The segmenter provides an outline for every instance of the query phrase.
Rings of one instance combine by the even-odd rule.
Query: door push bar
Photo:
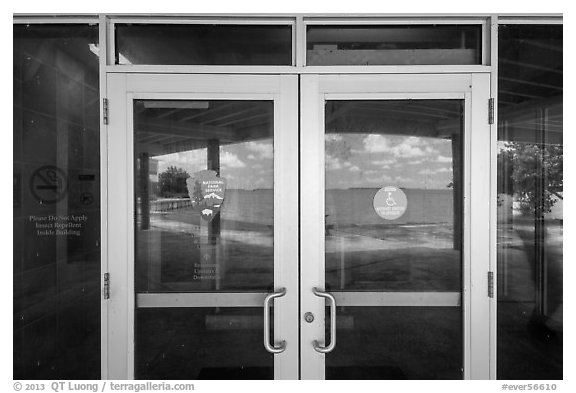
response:
[[[273,299],[281,297],[286,294],[286,288],[281,288],[278,292],[274,292],[267,295],[264,301],[264,346],[267,351],[274,354],[282,353],[286,348],[286,341],[284,340],[281,341],[279,346],[271,345],[269,341],[270,337],[270,304]]]
[[[314,295],[330,300],[331,314],[331,325],[330,330],[331,340],[330,344],[324,347],[320,346],[318,340],[313,340],[313,346],[316,351],[322,353],[329,353],[335,348],[336,344],[336,303],[335,299],[333,295],[327,292],[325,292],[315,287],[312,291],[313,291]]]

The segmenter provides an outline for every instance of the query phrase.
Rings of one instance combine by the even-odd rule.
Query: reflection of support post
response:
[[[536,166],[535,171],[536,177],[534,187],[535,200],[534,219],[534,250],[535,266],[536,311],[539,316],[544,317],[547,313],[547,261],[545,253],[545,225],[544,214],[546,186],[546,182],[543,164],[544,156],[545,139],[547,128],[548,112],[547,108],[541,107],[536,112],[536,117],[535,122],[537,126],[536,133],[536,141],[539,148],[540,157],[536,157]]]
[[[346,268],[345,249],[344,238],[342,235],[340,238],[339,236],[340,248],[339,246],[340,253],[339,251],[340,257],[340,290],[344,290],[346,285]]]
[[[149,180],[149,153],[141,153],[139,157],[139,175],[140,219],[141,219],[140,228],[141,230],[145,230],[149,229],[150,225],[150,209]]]
[[[220,213],[217,213],[210,223],[208,225],[208,243],[210,244],[212,265],[215,270],[215,289],[217,290],[221,289],[220,280],[221,264],[224,262],[220,260],[219,250],[220,236]],[[218,177],[220,174],[220,144],[218,139],[211,139],[207,141],[207,169],[215,171]]]
[[[456,250],[462,250],[462,242],[463,206],[462,173],[463,163],[462,140],[461,134],[458,132],[452,135],[452,157],[453,191],[453,248]]]

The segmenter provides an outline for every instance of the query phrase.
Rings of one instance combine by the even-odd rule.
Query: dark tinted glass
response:
[[[285,25],[206,25],[144,24],[116,24],[116,64],[159,64],[182,65],[292,65],[292,27]]]
[[[563,172],[563,26],[519,25],[499,26],[498,131],[498,367],[498,379],[562,379],[563,355]]]
[[[100,185],[99,139],[98,27],[85,25],[14,25],[13,65],[14,89],[13,153],[14,277],[14,379],[100,379]]]
[[[307,44],[306,61],[307,65],[388,65],[481,64],[482,58],[481,38],[482,30],[480,25],[430,25],[392,26],[359,25],[355,26],[307,26]]]
[[[266,351],[262,343],[263,314],[261,308],[219,308],[141,308],[136,310],[135,374],[137,379],[183,379],[187,380],[206,379],[214,380],[241,379],[274,379],[274,359],[272,354]]]
[[[434,380],[463,379],[462,311],[460,307],[417,307],[337,307],[337,344],[333,352],[326,355],[326,378],[340,380],[378,380],[427,379]],[[330,340],[327,328],[326,337]]]

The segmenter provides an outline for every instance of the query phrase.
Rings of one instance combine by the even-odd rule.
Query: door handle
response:
[[[336,303],[335,299],[333,295],[327,292],[321,290],[315,287],[312,291],[313,291],[314,295],[330,300],[331,314],[331,327],[330,331],[331,337],[331,341],[329,345],[323,347],[319,344],[318,340],[313,340],[313,346],[316,351],[322,353],[329,353],[335,348],[336,344]]]
[[[264,346],[267,351],[274,354],[281,353],[286,349],[286,341],[284,340],[281,341],[279,346],[275,346],[270,344],[269,340],[270,332],[270,303],[273,299],[281,297],[286,294],[286,288],[281,288],[278,292],[274,292],[267,295],[264,301]]]

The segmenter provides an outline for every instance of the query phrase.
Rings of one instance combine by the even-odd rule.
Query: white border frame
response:
[[[375,14],[311,13],[281,14],[267,13],[243,14],[205,13],[193,14],[36,14],[13,14],[13,24],[99,24],[100,68],[100,99],[107,97],[107,75],[113,73],[217,73],[301,74],[336,74],[341,73],[362,74],[411,73],[480,73],[491,72],[492,95],[495,100],[495,121],[491,128],[492,153],[491,182],[493,188],[490,229],[491,233],[491,269],[494,273],[495,294],[492,300],[491,317],[495,320],[497,309],[496,216],[496,155],[498,106],[497,102],[498,26],[502,24],[537,24],[544,25],[563,24],[563,14],[546,13],[534,14],[476,14],[472,13],[450,14]],[[272,20],[290,20],[295,18],[295,66],[269,67],[239,67],[217,66],[213,67],[179,66],[122,66],[108,65],[109,59],[114,59],[114,54],[109,45],[114,39],[109,26],[111,20],[147,20],[151,22],[168,19],[177,23],[196,23],[202,20],[216,20],[220,23],[263,19]],[[311,24],[316,20],[338,24],[353,20],[366,20],[393,23],[400,20],[410,23],[426,24],[433,20],[449,23],[455,23],[459,20],[482,20],[490,17],[490,28],[484,42],[490,41],[488,66],[328,66],[304,67],[306,44],[304,21]],[[109,211],[106,204],[108,197],[107,178],[109,169],[107,163],[108,153],[107,126],[102,121],[102,100],[100,100],[101,119],[100,123],[101,143],[101,257],[102,273],[107,272],[109,256],[107,236]],[[102,299],[101,327],[102,331],[101,360],[101,375],[104,380],[108,378],[106,360],[108,356],[107,338],[108,318],[108,302]],[[496,362],[497,329],[496,322],[492,324],[490,347],[491,353],[491,378],[496,380],[497,360]]]
[[[297,95],[297,77],[288,75],[161,75],[139,74],[109,74],[107,80],[109,88],[110,110],[110,122],[107,129],[108,143],[108,182],[104,188],[108,189],[108,228],[107,239],[109,248],[111,291],[110,298],[107,302],[108,334],[107,341],[106,376],[110,379],[134,379],[134,317],[136,304],[134,290],[133,155],[133,99],[185,99],[274,100],[274,221],[274,288],[286,287],[288,293],[275,301],[274,331],[276,340],[287,340],[287,348],[283,353],[274,355],[274,375],[276,379],[298,379],[298,367],[298,228],[297,195],[294,191],[298,188]],[[163,294],[140,296],[149,305],[165,306],[183,303],[197,307],[207,303],[207,294],[189,294],[177,296]],[[213,295],[213,301],[219,299],[225,303],[219,306],[251,304],[263,294],[256,292],[233,299],[228,295]]]
[[[302,75],[301,106],[301,166],[308,169],[301,172],[301,190],[308,185],[321,185],[307,190],[308,202],[301,205],[301,313],[312,312],[316,317],[315,322],[308,323],[301,320],[301,379],[325,379],[325,355],[315,351],[311,345],[314,340],[323,340],[325,329],[324,300],[313,295],[312,287],[324,288],[324,226],[325,222],[324,211],[324,109],[326,100],[395,99],[465,99],[464,172],[464,202],[463,288],[462,292],[464,372],[464,379],[489,379],[490,351],[489,333],[495,321],[490,318],[487,285],[487,273],[489,269],[489,222],[482,223],[489,214],[490,182],[490,128],[488,122],[488,99],[490,95],[490,74],[388,75]],[[344,302],[356,305],[363,303],[373,305],[376,300],[369,300],[365,293],[334,293],[339,300],[354,299]],[[423,299],[414,294],[405,294],[387,303],[385,294],[380,296],[381,306],[393,305],[395,301],[402,305]]]

